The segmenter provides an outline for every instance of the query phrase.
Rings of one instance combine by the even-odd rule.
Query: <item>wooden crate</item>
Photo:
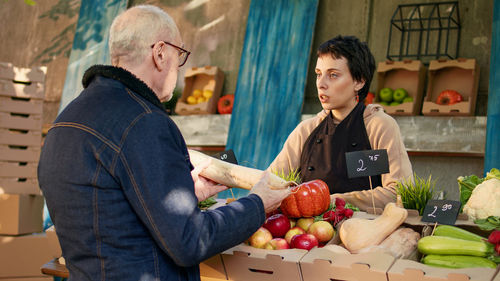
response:
[[[32,146],[37,146],[41,145],[42,138],[42,134],[41,130],[30,130],[10,129],[0,128],[0,145],[4,144],[5,145],[9,145]]]
[[[187,70],[185,76],[185,85],[183,92],[176,105],[175,112],[180,115],[203,114],[216,114],[217,104],[221,93],[224,80],[224,74],[218,67],[212,66],[206,66],[204,67],[195,67]],[[212,97],[207,101],[196,104],[188,104],[187,99],[193,92],[195,90],[208,90],[212,91]]]
[[[27,146],[5,145],[0,145],[0,161],[23,162],[38,162],[41,150],[41,145],[35,146]]]
[[[42,114],[20,114],[16,113],[0,112],[0,128],[8,129],[27,130],[42,131],[42,124],[43,123]]]
[[[44,83],[47,70],[47,67],[41,67],[25,68],[13,66],[11,63],[0,62],[0,78],[3,79],[13,80],[19,82],[30,83],[37,82]]]
[[[387,61],[379,63],[377,69],[377,79],[378,83],[375,103],[380,102],[379,93],[381,89],[387,87],[393,90],[400,88],[404,88],[407,92],[409,96],[413,98],[413,102],[407,102],[392,106],[387,106],[383,105],[385,112],[391,115],[418,115],[422,106],[422,102],[424,90],[424,86],[426,74],[426,68],[421,61],[415,60],[406,60],[404,61]]]
[[[35,178],[28,178],[0,177],[0,194],[6,193],[11,194],[27,194],[42,195],[41,191],[39,187],[38,180]]]
[[[4,79],[0,78],[0,96],[6,96],[23,98],[27,98],[44,99],[44,84],[40,82],[36,82],[24,83],[8,79]]]
[[[0,112],[14,113],[23,114],[43,114],[43,100],[39,99],[29,98],[24,98],[12,97],[0,96]]]
[[[432,60],[429,65],[427,92],[423,103],[422,112],[423,115],[452,116],[474,116],[477,95],[478,91],[479,71],[479,67],[475,59],[465,59],[461,58],[456,60]],[[440,105],[435,102],[442,91],[448,89],[455,90],[462,95],[464,101],[451,105]]]

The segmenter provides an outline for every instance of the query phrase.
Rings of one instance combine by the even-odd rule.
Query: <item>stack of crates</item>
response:
[[[42,143],[42,120],[46,67],[22,68],[16,67],[9,63],[0,63],[0,261],[0,278],[24,277],[41,278],[40,267],[50,259],[58,249],[58,245],[54,245],[43,231],[43,213],[44,199],[39,188],[37,178],[37,169]]]

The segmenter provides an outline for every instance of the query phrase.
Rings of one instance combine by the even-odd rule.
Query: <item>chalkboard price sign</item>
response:
[[[389,172],[389,167],[387,151],[388,150],[382,149],[380,150],[369,150],[349,152],[346,153],[346,162],[348,174],[349,178],[363,177],[368,176],[379,175],[384,174]]]
[[[461,201],[445,200],[429,200],[427,203],[423,213],[421,221],[426,222],[436,222],[442,224],[450,225],[454,225],[456,221],[461,205]]]
[[[231,149],[224,151],[216,154],[212,156],[223,161],[225,161],[234,164],[238,164],[233,150]]]

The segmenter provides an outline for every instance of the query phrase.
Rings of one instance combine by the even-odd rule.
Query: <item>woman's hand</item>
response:
[[[194,182],[195,194],[198,199],[198,202],[203,201],[216,194],[222,191],[227,189],[228,187],[217,183],[200,175],[201,172],[211,164],[211,160],[208,160],[201,163],[192,170],[191,173]]]

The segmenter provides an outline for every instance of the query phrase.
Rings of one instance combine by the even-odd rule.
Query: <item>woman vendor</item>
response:
[[[302,182],[318,179],[325,181],[329,187],[332,198],[341,197],[362,210],[366,210],[373,205],[369,177],[348,178],[345,153],[354,151],[386,149],[389,163],[389,173],[371,177],[375,206],[383,209],[386,203],[395,201],[396,197],[395,189],[397,181],[412,177],[412,168],[396,121],[384,111],[382,106],[375,104],[364,105],[364,100],[369,90],[375,67],[375,60],[366,43],[361,42],[354,36],[338,36],[321,44],[317,52],[316,75],[316,82],[318,97],[323,109],[315,117],[302,121],[292,132],[287,139],[281,151],[268,168],[270,171],[288,173],[295,170],[299,171]]]

